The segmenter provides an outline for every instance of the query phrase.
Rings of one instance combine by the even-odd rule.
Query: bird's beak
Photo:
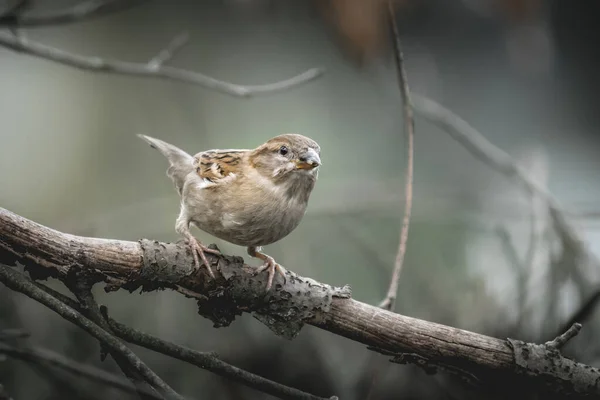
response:
[[[300,156],[296,161],[296,168],[299,169],[311,170],[321,165],[321,161],[319,156],[316,151],[312,149],[308,149],[305,153]]]

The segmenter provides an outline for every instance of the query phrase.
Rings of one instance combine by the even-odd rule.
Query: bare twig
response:
[[[0,400],[12,400],[12,399],[2,384],[0,382]]]
[[[121,11],[148,1],[149,0],[87,0],[70,7],[55,11],[30,15],[19,12],[18,14],[12,13],[14,17],[9,19],[0,16],[0,25],[7,24],[30,28],[61,25],[71,23],[78,22],[105,15]],[[22,3],[28,1],[20,1]]]
[[[406,251],[412,206],[413,195],[414,143],[414,118],[410,93],[406,72],[404,66],[403,56],[393,3],[391,0],[388,4],[389,8],[389,16],[393,34],[394,52],[399,84],[402,97],[405,129],[405,133],[407,138],[407,164],[405,172],[405,208],[400,236],[400,242],[388,291],[386,296],[379,306],[388,310],[394,310],[399,284],[399,282]]]
[[[135,394],[137,389],[132,386],[130,382],[98,368],[77,362],[62,355],[46,349],[31,347],[18,347],[0,343],[0,353],[15,359],[19,359],[28,363],[53,367],[58,368],[78,376],[99,382],[105,385],[119,389],[125,392]],[[149,391],[144,393],[155,400],[164,398],[153,391]]]
[[[581,330],[583,326],[579,323],[574,323],[569,329],[562,334],[558,336],[553,340],[545,343],[545,347],[557,350],[561,349],[566,343],[577,335]]]
[[[186,347],[177,345],[118,323],[107,315],[106,307],[102,306],[99,310],[99,315],[103,322],[109,326],[111,333],[125,341],[187,362],[196,366],[237,382],[246,386],[283,399],[312,400],[328,400],[323,398],[283,385],[236,367],[220,359],[215,353],[199,352]],[[36,287],[70,307],[80,312],[86,311],[76,301],[40,283],[32,282]],[[333,400],[336,396],[332,396],[329,400]]]
[[[414,93],[412,99],[415,112],[430,121],[440,126],[467,149],[470,153],[496,170],[509,177],[515,178],[529,190],[538,194],[547,204],[552,217],[561,233],[572,247],[582,248],[583,243],[578,234],[566,220],[565,213],[556,200],[548,190],[534,181],[516,162],[511,156],[487,140],[482,134],[453,112],[430,99]]]
[[[20,329],[5,329],[0,331],[0,341],[4,341],[24,338],[28,338],[30,335],[30,333],[24,330]]]
[[[16,23],[19,16],[22,12],[30,6],[30,0],[15,0],[15,2],[10,6],[3,10],[0,10],[0,24],[4,23],[13,27]]]
[[[103,312],[113,332],[119,337],[126,341],[186,362],[224,377],[265,393],[284,399],[315,400],[326,400],[320,397],[277,383],[234,366],[223,361],[214,353],[201,352],[182,346],[177,345],[126,326],[115,321],[109,317],[106,312],[106,308],[103,307]]]
[[[182,47],[186,45],[189,41],[189,33],[183,32],[177,36],[162,50],[153,58],[148,62],[148,68],[155,70],[159,69],[167,62],[171,60]]]
[[[110,349],[120,354],[124,357],[134,366],[136,370],[144,379],[170,399],[184,400],[184,399],[171,388],[147,366],[126,346],[121,341],[86,318],[79,312],[58,300],[40,289],[17,272],[6,266],[0,265],[0,281],[13,290],[20,292],[37,301],[54,311],[62,317],[83,329],[91,335],[102,342]]]
[[[558,330],[555,336],[559,336],[563,332],[567,331],[570,327],[579,322],[584,322],[588,320],[595,310],[598,303],[600,299],[600,290],[598,290],[592,294],[587,301],[584,302],[580,307]]]
[[[69,285],[69,289],[77,298],[83,309],[75,309],[82,312],[89,319],[107,332],[112,333],[110,328],[100,312],[100,308],[93,296],[91,291],[93,284],[88,282],[84,279],[76,279],[75,282]],[[100,341],[102,360],[105,357],[107,352],[112,356],[116,363],[128,379],[135,385],[138,395],[143,399],[149,399],[148,393],[152,393],[151,398],[163,398],[146,380],[139,374],[129,360],[118,352],[105,348],[104,342]]]
[[[596,271],[600,263],[596,257],[585,248],[585,243],[578,232],[569,221],[567,217],[569,213],[565,211],[551,193],[543,186],[534,181],[516,162],[511,156],[490,142],[480,133],[456,114],[432,100],[419,95],[413,94],[413,101],[415,112],[439,126],[449,133],[453,138],[459,142],[473,155],[497,171],[517,181],[532,193],[536,192],[540,199],[544,201],[548,208],[550,218],[557,233],[562,243],[563,252],[570,255],[571,262],[579,273],[574,276],[578,283],[589,290],[589,278],[585,278],[586,274]],[[596,267],[585,270],[591,266]]]
[[[19,52],[83,70],[132,76],[162,79],[187,83],[197,85],[237,97],[249,97],[283,91],[311,81],[322,75],[324,70],[320,68],[312,68],[294,77],[278,82],[262,85],[253,85],[243,86],[219,80],[200,73],[169,66],[160,65],[156,68],[150,63],[137,63],[84,56],[72,53],[29,40],[24,37],[10,34],[0,34],[0,46]]]
[[[523,318],[525,314],[525,306],[527,290],[526,284],[531,261],[530,256],[530,252],[533,247],[533,242],[529,242],[529,248],[525,260],[521,260],[515,247],[512,242],[510,234],[505,226],[499,226],[496,230],[502,246],[504,255],[506,255],[509,266],[515,271],[515,284],[517,293],[518,319],[516,325],[517,331],[521,327]],[[531,229],[536,229],[533,225]],[[534,239],[532,233],[532,241]]]

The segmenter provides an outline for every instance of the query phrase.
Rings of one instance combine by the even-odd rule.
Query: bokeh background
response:
[[[244,99],[177,82],[84,72],[0,47],[0,206],[55,229],[79,235],[135,240],[143,237],[166,241],[179,240],[173,229],[178,210],[177,195],[165,174],[166,160],[134,135],[142,133],[163,139],[192,153],[211,148],[251,148],[280,133],[302,133],[320,142],[324,164],[306,216],[300,226],[284,240],[267,248],[268,253],[299,274],[335,285],[351,284],[355,299],[376,305],[385,294],[397,249],[404,202],[403,177],[406,159],[400,96],[384,23],[378,17],[375,1],[339,0],[263,0],[153,1],[120,13],[70,25],[23,30],[29,39],[85,55],[145,63],[181,31],[188,31],[192,40],[169,64],[238,84],[261,84],[285,79],[313,67],[327,68],[324,77],[285,92]],[[538,183],[554,193],[581,234],[591,255],[600,253],[600,185],[599,129],[600,3],[593,0],[404,0],[396,2],[410,88],[452,109],[516,159]],[[548,340],[599,290],[600,268],[592,259],[584,268],[562,248],[544,203],[475,158],[440,129],[417,116],[413,215],[397,307],[399,313],[490,335],[538,341]],[[227,328],[217,330],[195,313],[195,303],[174,292],[106,294],[97,286],[97,298],[121,322],[194,349],[218,352],[227,361],[269,378],[323,396],[338,395],[342,399],[481,398],[442,373],[430,377],[414,367],[389,364],[384,356],[371,354],[364,346],[308,326],[293,342],[279,338],[247,314]],[[100,363],[98,342],[32,300],[0,286],[0,328],[24,328],[33,334],[27,343],[55,350],[71,358],[120,373],[111,358]],[[78,379],[74,388],[60,383],[69,376],[6,358],[0,362],[0,381],[15,399],[134,398]],[[137,353],[178,392],[196,399],[269,399],[264,395],[185,364],[138,348]],[[581,335],[567,347],[567,355],[600,367],[600,320],[591,306]],[[196,231],[203,242],[216,242],[225,253],[245,255],[245,250]],[[37,2],[31,13],[73,5],[71,1]]]

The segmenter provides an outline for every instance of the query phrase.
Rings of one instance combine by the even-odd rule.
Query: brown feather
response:
[[[194,156],[194,166],[195,164],[197,174],[202,178],[211,182],[216,183],[232,174],[239,176],[242,172],[241,164],[242,158],[248,151],[204,151]]]

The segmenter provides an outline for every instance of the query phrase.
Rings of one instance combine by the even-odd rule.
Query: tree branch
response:
[[[15,2],[4,10],[0,10],[0,25],[4,23],[10,23],[12,26],[18,17],[30,4],[29,0],[15,0]]]
[[[303,392],[294,388],[282,385],[234,366],[223,361],[214,353],[208,353],[196,351],[183,346],[176,345],[131,328],[117,322],[110,318],[106,314],[106,309],[103,308],[107,320],[113,332],[119,337],[126,341],[186,362],[231,380],[271,395],[284,399],[325,400],[320,397]]]
[[[80,377],[86,378],[123,391],[132,394],[139,393],[135,387],[129,382],[103,370],[81,363],[49,350],[40,348],[28,347],[18,347],[3,343],[0,343],[0,353],[12,358],[21,360],[34,365],[48,366],[58,368]],[[164,398],[153,391],[143,392],[147,397],[155,399],[162,399]]]
[[[564,210],[556,198],[543,186],[534,181],[518,164],[510,155],[489,141],[467,122],[453,112],[434,101],[421,95],[413,94],[413,104],[416,113],[445,130],[468,151],[478,159],[497,171],[510,178],[514,179],[528,190],[533,197],[538,196],[546,205],[555,230],[563,246],[562,253],[570,255],[569,263],[573,264],[584,277],[586,262],[593,266],[593,270],[597,270],[600,264],[595,255],[587,250],[583,239],[577,230],[570,222],[567,216],[569,213]],[[600,296],[600,290],[596,288],[589,296],[589,298],[565,325],[561,326],[559,332],[563,331],[576,322],[581,322],[589,316]],[[585,278],[579,278],[579,283],[583,285],[590,283]]]
[[[582,325],[578,323],[574,323],[571,327],[562,334],[558,336],[553,340],[545,343],[545,346],[552,349],[559,350],[569,341],[573,338],[578,335],[582,328]]]
[[[2,384],[1,382],[0,384],[0,400],[13,400],[8,393]]]
[[[291,78],[281,81],[264,85],[244,86],[222,81],[197,72],[182,69],[161,64],[147,63],[136,63],[85,56],[72,53],[29,40],[21,35],[15,35],[8,33],[0,33],[0,46],[18,52],[34,56],[79,69],[102,73],[108,73],[131,76],[162,79],[187,83],[197,85],[229,95],[237,97],[250,97],[282,91],[310,82],[323,74],[324,70],[320,68],[313,68]]]
[[[568,330],[572,326],[577,323],[582,323],[588,320],[595,311],[598,303],[600,299],[600,290],[597,290],[590,296],[588,300],[583,303],[578,310],[574,312],[572,316],[558,329],[557,335]]]
[[[471,154],[497,171],[520,182],[529,191],[537,193],[547,204],[552,218],[565,244],[571,248],[583,250],[583,241],[577,232],[569,223],[564,212],[558,202],[548,190],[533,180],[528,175],[509,154],[499,148],[489,141],[473,127],[453,112],[434,101],[421,95],[413,94],[412,99],[415,112],[443,129],[468,150]]]
[[[121,11],[148,1],[149,0],[88,0],[67,8],[56,11],[31,15],[23,12],[19,6],[16,13],[15,10],[0,17],[0,25],[4,25],[17,26],[23,28],[29,28],[62,25],[77,22]],[[17,4],[28,3],[28,1],[21,0]]]
[[[100,313],[100,308],[93,296],[91,291],[93,284],[88,282],[83,278],[79,279],[75,278],[75,282],[70,285],[69,290],[77,297],[82,309],[75,308],[101,328],[110,333],[113,333],[105,320]],[[104,360],[106,353],[110,353],[118,366],[131,382],[135,385],[137,392],[141,399],[149,399],[148,393],[153,393],[152,398],[162,398],[148,383],[136,370],[135,366],[125,357],[118,352],[107,349],[102,341],[100,341],[101,351],[101,359]]]
[[[132,365],[141,376],[153,386],[161,391],[167,398],[175,400],[185,400],[171,388],[147,366],[128,348],[119,340],[86,318],[79,312],[58,300],[52,296],[40,290],[37,286],[23,278],[20,274],[8,267],[0,266],[0,281],[11,289],[22,293],[51,309],[65,319],[83,329],[106,345],[109,349],[122,355]]]
[[[169,44],[154,57],[148,62],[148,68],[155,70],[159,69],[167,62],[171,60],[180,49],[188,43],[189,39],[189,35],[186,31],[173,38]]]
[[[270,394],[283,399],[306,400],[338,400],[334,395],[328,399],[323,398],[283,385],[236,367],[222,360],[214,353],[204,353],[193,350],[186,347],[177,345],[118,323],[107,315],[106,307],[102,306],[99,311],[100,317],[110,328],[111,333],[126,341],[186,362],[224,377],[238,382],[250,388]],[[35,285],[37,289],[44,292],[70,307],[80,312],[85,312],[84,306],[67,296],[39,283],[32,282],[23,276],[17,278],[27,281]],[[141,391],[146,394],[146,388]]]
[[[286,337],[294,337],[306,323],[392,354],[414,353],[436,364],[443,364],[467,371],[482,380],[498,379],[506,386],[506,381],[523,375],[531,385],[551,385],[558,390],[600,395],[600,371],[562,357],[558,351],[549,348],[535,354],[539,359],[534,370],[516,363],[516,340],[508,341],[396,314],[349,298],[348,289],[335,288],[286,271],[286,283],[279,276],[270,292],[264,292],[265,274],[253,275],[254,268],[245,265],[240,257],[210,255],[209,259],[215,267],[216,279],[207,279],[204,270],[193,271],[193,258],[187,245],[144,241],[136,242],[80,237],[55,231],[0,208],[0,261],[8,264],[23,263],[34,279],[54,276],[68,283],[77,272],[100,281],[113,278],[107,289],[150,290],[180,286],[196,295],[199,314],[212,320],[216,327],[229,325],[241,312],[249,312],[277,333]],[[60,314],[71,321],[78,321],[78,313],[50,296],[32,295],[36,285],[13,281],[15,272],[6,267],[0,269],[2,282],[17,290],[25,290],[43,304],[54,305],[58,302]],[[85,318],[82,327],[99,339],[110,337],[109,348],[121,351],[129,350],[113,337]],[[125,282],[117,287],[115,277]]]
[[[414,164],[414,118],[407,76],[404,66],[403,55],[393,2],[389,0],[388,4],[389,10],[389,16],[392,32],[392,38],[394,45],[394,53],[399,85],[403,104],[403,110],[405,130],[407,141],[407,163],[405,173],[405,207],[398,249],[388,291],[384,300],[380,303],[380,307],[393,311],[395,308],[395,304],[398,291],[400,276],[406,252],[410,221],[412,208],[413,192]]]

